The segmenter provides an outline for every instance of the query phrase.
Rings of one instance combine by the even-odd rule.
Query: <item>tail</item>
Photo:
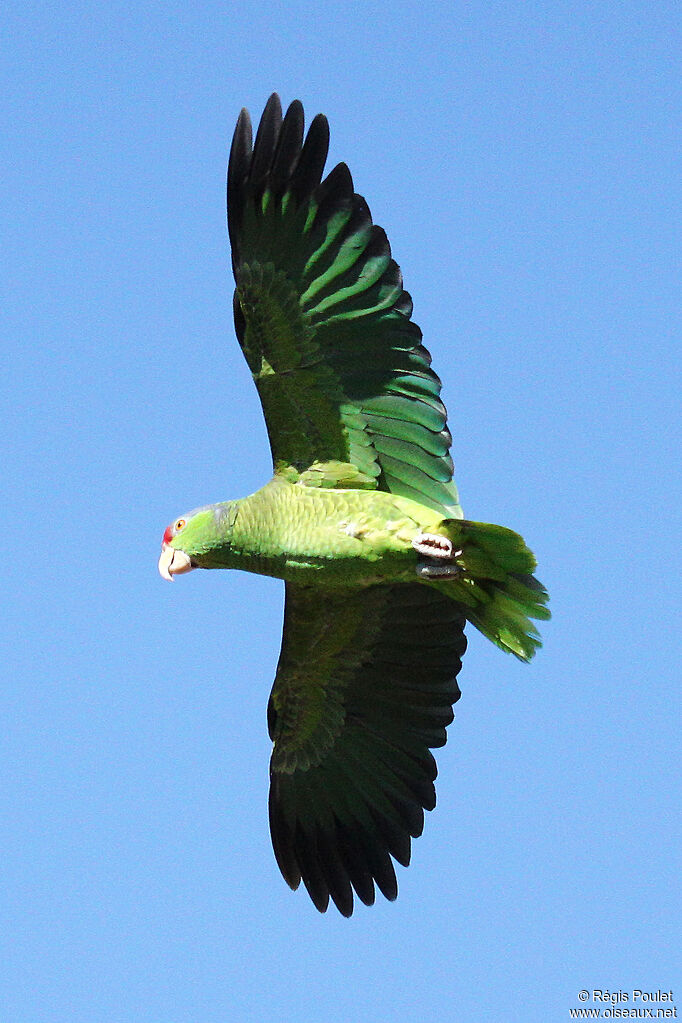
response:
[[[539,633],[529,619],[546,620],[551,616],[546,605],[550,596],[533,574],[537,561],[520,535],[501,526],[455,519],[444,519],[436,528],[435,532],[448,538],[453,546],[451,558],[424,558],[417,569],[425,581],[461,604],[467,619],[497,646],[528,662],[541,644]]]

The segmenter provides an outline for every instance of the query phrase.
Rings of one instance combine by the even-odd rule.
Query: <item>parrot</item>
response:
[[[470,623],[501,649],[529,662],[541,642],[532,620],[548,620],[548,592],[534,576],[536,560],[520,535],[505,527],[465,519],[459,502],[441,388],[384,230],[373,223],[367,201],[355,192],[349,168],[341,162],[323,177],[329,149],[329,121],[319,113],[305,130],[303,105],[294,99],[284,115],[279,95],[272,93],[254,138],[248,110],[239,114],[230,151],[227,180],[227,218],[235,286],[233,308],[235,331],[262,404],[273,461],[273,478],[251,496],[205,505],[176,518],[164,531],[158,568],[167,581],[196,569],[239,569],[284,580],[285,596],[282,644],[266,715],[272,747],[269,776],[269,824],[275,859],[284,879],[293,890],[302,882],[317,910],[325,913],[331,900],[344,917],[352,915],[355,897],[369,907],[379,891],[391,902],[398,895],[394,862],[408,867],[412,840],[423,833],[424,811],[434,809],[437,768],[432,750],[443,746],[460,692],[457,680],[466,646],[465,623]]]

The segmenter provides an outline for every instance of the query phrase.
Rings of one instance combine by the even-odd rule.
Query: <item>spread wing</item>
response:
[[[365,199],[355,194],[349,169],[341,163],[321,180],[330,140],[325,116],[314,117],[304,141],[303,106],[293,101],[283,120],[279,98],[274,94],[267,103],[253,146],[249,114],[243,109],[234,132],[228,175],[228,219],[235,279],[235,323],[237,335],[257,386],[265,417],[276,471],[299,477],[314,465],[316,469],[301,482],[327,486],[325,468],[330,462],[332,479],[341,470],[345,486],[373,487],[410,497],[451,517],[461,516],[449,450],[452,438],[446,427],[446,411],[440,399],[440,381],[430,367],[430,355],[421,344],[421,330],[411,321],[412,305],[383,229],[373,224]]]
[[[425,810],[434,808],[436,767],[430,748],[443,746],[459,692],[456,679],[466,645],[463,616],[454,601],[418,584],[373,587],[360,591],[325,591],[287,584],[283,644],[268,711],[269,731],[274,743],[270,773],[270,826],[275,856],[285,880],[294,889],[302,879],[317,909],[325,912],[330,897],[346,917],[353,912],[353,888],[364,904],[374,903],[375,883],[389,900],[397,896],[397,884],[391,856],[406,867],[410,858],[411,838],[421,835]]]

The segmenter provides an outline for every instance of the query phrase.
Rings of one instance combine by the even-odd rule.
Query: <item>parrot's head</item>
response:
[[[234,518],[226,512],[230,505],[223,504],[199,508],[176,519],[167,527],[163,535],[161,554],[158,563],[159,571],[163,578],[172,581],[174,576],[186,573],[197,567],[218,567],[221,552],[229,545],[229,535]]]

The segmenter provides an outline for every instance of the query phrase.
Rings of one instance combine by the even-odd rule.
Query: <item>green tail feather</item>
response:
[[[453,575],[430,580],[429,584],[461,603],[467,619],[498,647],[528,662],[541,644],[539,633],[529,619],[546,620],[551,617],[547,604],[550,596],[533,574],[537,561],[520,535],[501,526],[448,518],[440,523],[436,531],[449,537],[458,552],[453,563]]]

